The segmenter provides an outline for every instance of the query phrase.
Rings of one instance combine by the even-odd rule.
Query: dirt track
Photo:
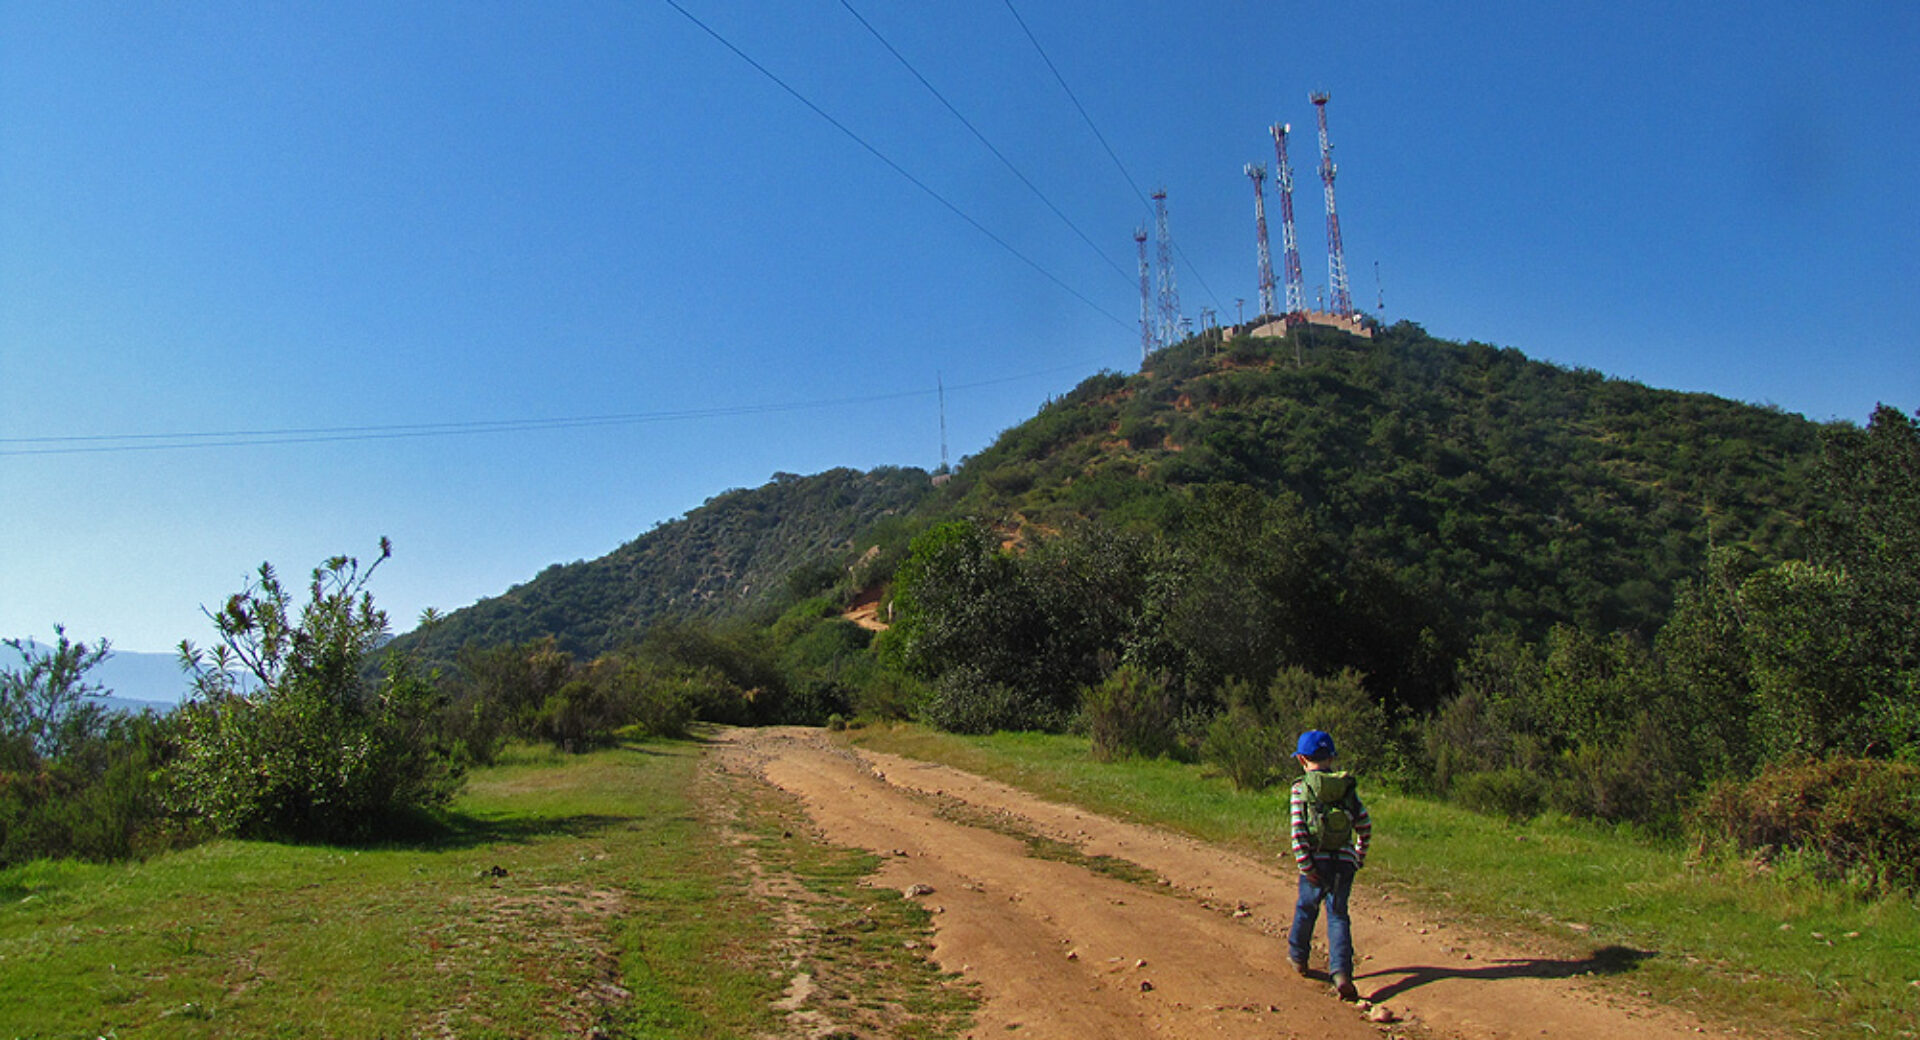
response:
[[[1317,949],[1315,978],[1297,978],[1285,965],[1285,931],[1291,918],[1295,880],[1290,865],[1260,862],[1176,835],[1087,813],[946,767],[846,748],[815,729],[729,731],[716,751],[729,773],[755,775],[797,797],[830,840],[887,857],[875,884],[932,889],[918,896],[935,914],[935,959],[979,984],[985,1003],[971,1036],[1040,1038],[1355,1037],[1511,1038],[1632,1036],[1639,1040],[1699,1035],[1698,1023],[1684,1013],[1601,995],[1579,976],[1619,966],[1619,958],[1549,959],[1502,947],[1498,940],[1465,934],[1401,899],[1368,889],[1363,871],[1353,904],[1362,1006],[1345,1005],[1332,996],[1324,975],[1324,948]],[[1034,835],[1074,847],[1082,857],[1112,856],[1150,872],[1157,881],[1125,881],[1067,858],[1037,858],[1020,835]],[[1397,1020],[1386,1025],[1368,1021],[1364,1009],[1383,1004]]]

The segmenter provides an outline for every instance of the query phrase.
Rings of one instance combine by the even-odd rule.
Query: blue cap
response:
[[[1317,761],[1335,756],[1335,749],[1333,740],[1329,734],[1320,730],[1310,730],[1300,734],[1295,753]]]

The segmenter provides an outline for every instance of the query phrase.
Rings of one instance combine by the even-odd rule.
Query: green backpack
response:
[[[1304,793],[1305,820],[1313,850],[1320,853],[1333,853],[1348,845],[1352,841],[1354,817],[1359,812],[1356,794],[1357,780],[1347,771],[1332,772],[1316,770],[1306,772],[1300,780]]]

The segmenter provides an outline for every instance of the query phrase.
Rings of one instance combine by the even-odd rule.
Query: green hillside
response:
[[[1295,339],[1194,340],[1155,355],[1139,376],[1096,375],[966,462],[947,509],[1050,526],[1066,515],[1103,515],[1122,524],[1160,526],[1172,495],[1182,487],[1228,482],[1295,494],[1341,553],[1380,562],[1409,590],[1436,599],[1474,628],[1512,628],[1537,636],[1555,622],[1652,633],[1671,606],[1676,583],[1698,573],[1709,545],[1748,545],[1765,559],[1797,555],[1820,427],[1800,417],[1697,393],[1681,393],[1530,360],[1516,350],[1438,340],[1404,321],[1367,340],[1320,328],[1295,332]]]
[[[818,574],[820,562],[846,554],[856,537],[886,517],[910,511],[930,490],[930,475],[918,469],[885,467],[864,473],[843,468],[805,477],[781,473],[761,488],[726,490],[679,519],[662,524],[599,559],[552,565],[522,585],[449,614],[430,637],[436,647],[490,646],[554,636],[560,649],[591,659],[635,639],[653,622],[664,617],[718,617],[751,611],[781,600],[798,581],[832,582],[840,573]],[[417,632],[396,641],[403,650],[419,638]]]
[[[762,488],[730,491],[596,560],[552,566],[522,585],[450,615],[433,640],[441,647],[519,642],[552,634],[563,649],[588,657],[616,648],[663,616],[724,617],[780,605],[791,591],[810,595],[843,576],[860,535],[901,555],[907,534],[946,517],[981,516],[1012,537],[1089,517],[1124,530],[1180,535],[1182,503],[1199,487],[1228,484],[1297,497],[1324,549],[1377,576],[1448,629],[1452,646],[1481,630],[1508,630],[1537,639],[1556,623],[1651,634],[1667,616],[1678,584],[1700,573],[1709,546],[1750,548],[1761,560],[1798,555],[1820,427],[1802,417],[1702,394],[1676,392],[1530,360],[1517,350],[1436,339],[1405,321],[1368,340],[1325,329],[1299,330],[1287,339],[1199,337],[1154,355],[1139,375],[1096,374],[962,463],[950,484],[934,492],[919,469],[836,470],[811,477],[780,476]],[[875,536],[871,527],[887,515],[911,519]]]

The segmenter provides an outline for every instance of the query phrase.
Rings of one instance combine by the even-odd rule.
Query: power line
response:
[[[735,405],[699,409],[517,419],[449,421],[451,422],[244,429],[190,432],[63,435],[0,438],[0,445],[23,445],[27,447],[0,447],[0,457],[117,453],[309,444],[530,432],[685,421],[837,408],[945,394],[944,390],[967,391],[1006,384],[1087,366],[1098,359],[1083,360],[1018,374],[929,389],[909,390],[840,398]]]
[[[842,5],[865,28],[1010,171],[1117,274],[1130,282],[1130,276],[1091,238],[1075,223],[956,107],[847,0],[841,0]]]
[[[1144,207],[1151,213],[1155,209],[1100,130],[1037,38],[1013,4],[1012,0],[1004,0],[1006,6],[1054,77],[1080,114],[1089,129],[1105,150]],[[1177,245],[1174,249],[1219,309],[1220,301],[1195,265],[1186,256]]]
[[[1122,328],[1129,328],[1126,322],[1096,303],[1006,241],[848,127],[674,0],[663,1],[738,57],[861,147],[993,242],[1065,291]]]

